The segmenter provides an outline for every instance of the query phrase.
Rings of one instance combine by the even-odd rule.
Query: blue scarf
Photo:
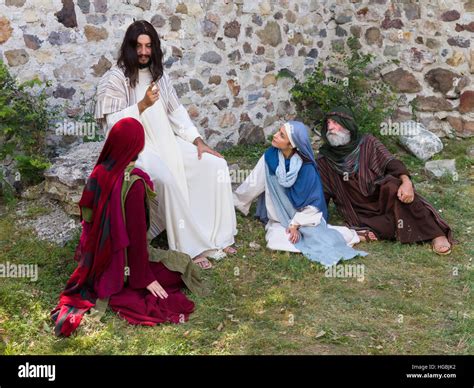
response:
[[[285,159],[283,154],[279,149],[278,153],[279,163],[276,169],[275,173],[278,179],[278,183],[282,186],[286,188],[293,186],[296,181],[299,172],[303,164],[303,161],[299,155],[295,153],[290,159],[288,172],[287,169],[287,163],[285,163]]]

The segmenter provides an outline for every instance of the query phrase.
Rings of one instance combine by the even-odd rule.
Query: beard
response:
[[[149,61],[148,59],[147,63],[144,64],[140,63],[138,65],[139,69],[143,69],[150,66],[151,62],[151,58],[149,56]]]
[[[343,131],[333,132],[328,132],[326,135],[327,139],[331,146],[336,147],[345,145],[349,143],[351,139],[351,135],[349,131],[347,130],[341,130]]]

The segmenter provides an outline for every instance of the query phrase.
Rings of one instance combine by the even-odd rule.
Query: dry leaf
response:
[[[323,337],[326,333],[324,330],[322,330],[318,332],[315,337],[316,339],[319,338]]]
[[[253,249],[259,249],[262,247],[259,244],[253,241],[249,243],[249,247]]]

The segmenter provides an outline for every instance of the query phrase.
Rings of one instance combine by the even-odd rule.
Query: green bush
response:
[[[347,41],[349,50],[342,53],[334,52],[327,63],[319,62],[312,73],[302,82],[297,79],[287,71],[281,71],[278,77],[292,77],[295,81],[294,86],[290,89],[291,99],[295,103],[298,114],[303,121],[315,129],[320,130],[324,114],[336,106],[341,105],[350,108],[353,112],[361,133],[379,134],[381,122],[391,115],[396,107],[396,96],[384,82],[378,76],[384,64],[377,66],[371,66],[375,56],[371,54],[364,54],[359,52],[359,44],[356,38],[350,37]]]
[[[48,107],[46,89],[51,84],[35,79],[24,82],[19,82],[10,74],[7,66],[0,60],[0,159],[4,159],[9,155],[17,161],[17,168],[21,175],[21,181],[23,185],[35,184],[43,180],[43,171],[50,165],[46,156],[46,135],[50,124],[58,114],[58,110]]]

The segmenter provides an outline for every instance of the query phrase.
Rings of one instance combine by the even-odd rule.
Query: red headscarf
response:
[[[143,150],[145,142],[143,125],[134,118],[124,118],[117,122],[110,131],[98,160],[88,180],[79,203],[83,222],[83,231],[80,242],[77,248],[75,257],[78,262],[78,266],[68,281],[64,290],[61,294],[59,304],[51,313],[56,325],[56,334],[70,335],[78,326],[85,312],[94,306],[97,297],[94,291],[94,282],[102,274],[109,264],[112,256],[111,221],[111,195],[116,184],[121,182],[126,168],[133,159]],[[84,213],[87,209],[87,221]]]
[[[106,267],[111,256],[110,225],[110,211],[108,205],[112,191],[117,180],[123,176],[125,168],[141,151],[145,143],[143,125],[135,119],[128,117],[117,122],[111,130],[102,151],[84,190],[78,206],[92,209],[92,216],[90,237],[86,243],[85,250],[89,252],[94,252],[94,259],[91,270],[91,275],[100,275]]]

